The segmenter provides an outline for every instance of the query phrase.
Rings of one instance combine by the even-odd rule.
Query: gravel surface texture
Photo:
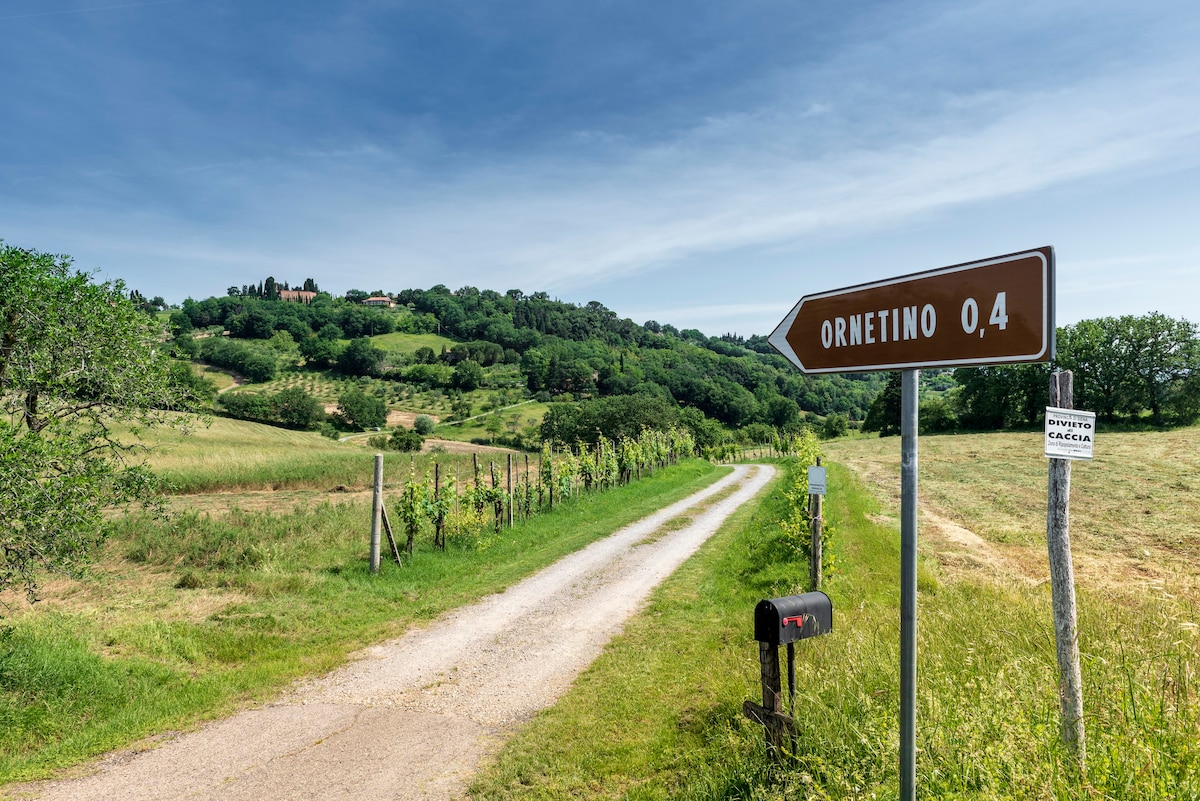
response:
[[[483,756],[497,752],[510,732],[558,698],[642,604],[653,588],[688,558],[736,509],[759,493],[775,472],[768,466],[736,466],[732,473],[709,487],[567,557],[508,589],[363,653],[361,657],[329,675],[301,683],[270,705],[241,713],[145,751],[111,754],[80,778],[25,786],[16,797],[60,801],[119,799],[123,801],[234,800],[451,799],[462,797]],[[664,526],[684,514],[689,523]]]

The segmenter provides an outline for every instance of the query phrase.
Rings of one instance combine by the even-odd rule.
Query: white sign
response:
[[[825,495],[827,483],[826,480],[826,468],[818,466],[808,466],[808,491],[810,495]]]
[[[1081,460],[1092,460],[1097,418],[1095,413],[1054,407],[1047,407],[1045,418],[1045,457],[1050,458]]]

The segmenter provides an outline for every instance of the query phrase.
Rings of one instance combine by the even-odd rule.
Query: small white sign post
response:
[[[807,468],[810,519],[810,590],[820,590],[822,581],[823,519],[822,500],[827,491],[826,468],[820,465],[821,457],[817,457],[817,464]]]
[[[1096,413],[1057,407],[1047,407],[1045,418],[1045,457],[1052,458],[1078,460],[1093,460],[1096,419]]]
[[[1045,437],[1045,454],[1049,459],[1047,534],[1057,658],[1059,669],[1060,722],[1062,740],[1075,755],[1081,776],[1086,765],[1086,739],[1083,714],[1082,684],[1078,638],[1077,614],[1069,529],[1069,498],[1072,460],[1092,459],[1095,434],[1095,414],[1073,410],[1073,376],[1070,370],[1050,375],[1050,407],[1046,410]]]
[[[826,468],[821,466],[810,466],[807,468],[808,474],[808,491],[810,495],[823,495],[827,494]]]

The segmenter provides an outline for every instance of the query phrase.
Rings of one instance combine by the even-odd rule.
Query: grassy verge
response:
[[[826,512],[836,528],[839,571],[825,585],[835,608],[835,632],[796,646],[798,687],[794,710],[798,731],[795,756],[781,766],[766,758],[762,732],[741,716],[742,701],[759,698],[757,648],[752,639],[752,610],[759,599],[801,591],[807,569],[776,524],[786,512],[778,486],[753,515],[735,518],[655,594],[648,608],[579,680],[569,695],[519,734],[472,790],[476,799],[866,799],[895,797],[898,792],[898,534],[873,495],[847,468],[832,464]],[[1055,657],[1048,586],[1024,582],[997,582],[992,576],[946,580],[932,556],[924,553],[919,580],[918,792],[923,799],[1200,799],[1200,707],[1194,602],[1157,593],[1119,602],[1102,590],[1080,589],[1080,623],[1090,755],[1087,772],[1080,778],[1059,743]]]
[[[621,488],[580,496],[488,540],[484,549],[435,551],[426,536],[403,569],[387,563],[376,577],[365,567],[370,503],[323,504],[283,514],[233,510],[218,518],[198,514],[182,515],[169,528],[140,518],[128,518],[108,545],[109,552],[90,580],[50,586],[46,602],[10,618],[0,630],[0,783],[33,778],[163,731],[187,726],[271,695],[296,677],[333,668],[353,650],[403,631],[407,625],[497,591],[570,552],[712,482],[724,471],[694,460]]]

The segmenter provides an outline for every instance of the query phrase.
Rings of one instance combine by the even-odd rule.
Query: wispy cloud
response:
[[[192,0],[148,0],[144,2],[126,3],[122,4],[102,6],[97,6],[49,11],[45,11],[14,15],[0,16],[0,21],[7,21],[47,17],[79,14],[135,8],[151,6],[156,6],[192,2]]]
[[[4,138],[0,208],[7,238],[27,232],[33,241],[161,280],[170,267],[232,284],[260,271],[375,287],[475,284],[579,294],[623,285],[648,317],[716,321],[776,312],[727,287],[716,297],[693,276],[715,279],[721,261],[755,260],[754,282],[778,280],[773,268],[814,247],[852,246],[936,222],[946,235],[979,209],[996,210],[997,229],[1033,200],[1100,182],[1114,185],[1200,167],[1198,15],[1180,0],[1147,7],[1054,0],[1016,11],[1003,0],[920,1],[870,4],[812,36],[799,13],[788,21],[802,38],[768,53],[717,52],[712,29],[679,35],[665,56],[655,36],[603,37],[569,13],[532,10],[497,30],[486,7],[464,4],[462,15],[397,4],[363,4],[335,12],[305,1],[270,19],[247,5],[213,10],[204,3],[169,28],[181,48],[130,49],[161,29],[123,26],[107,51],[102,37],[62,39],[64,72],[45,67],[29,98],[60,90],[53,103],[13,103],[19,109],[71,108],[91,122],[46,125],[44,137]],[[1096,247],[1075,247],[1074,266],[1121,282],[1119,273],[1094,263]],[[185,2],[157,0],[13,16],[55,16]],[[660,304],[648,294],[670,277],[688,284],[686,294]],[[1077,271],[1063,278],[1063,293],[1075,292]],[[1162,257],[1155,269],[1174,269],[1178,262]],[[636,68],[613,55],[636,54]],[[563,52],[594,47],[574,60]]]

